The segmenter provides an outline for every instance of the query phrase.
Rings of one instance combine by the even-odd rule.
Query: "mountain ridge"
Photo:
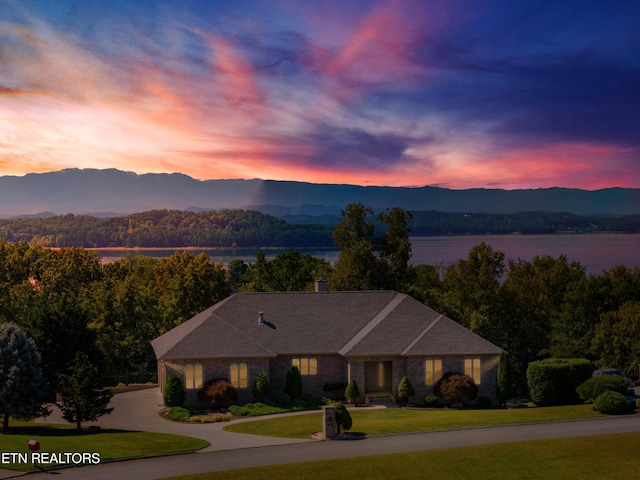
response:
[[[88,214],[96,212],[116,212],[125,214],[156,209],[204,209],[245,208],[276,210],[283,214],[302,215],[333,215],[349,203],[360,202],[377,210],[398,206],[408,210],[480,213],[513,213],[527,211],[567,212],[581,215],[602,214],[640,214],[640,189],[613,187],[594,191],[559,187],[512,190],[478,188],[457,190],[431,186],[414,187],[363,186],[343,184],[320,184],[290,181],[251,179],[198,180],[182,173],[154,173],[138,174],[115,169],[80,169],[75,168],[45,173],[30,173],[24,176],[0,176],[0,217],[31,215],[41,212]]]

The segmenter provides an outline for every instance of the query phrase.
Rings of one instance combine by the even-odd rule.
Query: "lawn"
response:
[[[43,426],[12,421],[9,432],[0,434],[0,452],[28,452],[27,442],[32,439],[39,441],[41,452],[96,452],[100,454],[100,461],[133,457],[199,450],[209,445],[208,441],[177,435],[156,433],[113,430],[103,430],[99,433],[91,434],[77,434],[71,425],[49,425]],[[34,469],[32,464],[13,463],[0,465],[1,468],[24,471]]]
[[[640,441],[640,433],[630,433],[574,438],[532,441],[428,451],[331,460],[225,471],[175,477],[170,480],[220,480],[232,478],[236,480],[270,480],[276,478],[331,480],[338,478],[360,478],[370,480],[420,480],[426,478],[473,480],[575,480],[593,480],[631,478],[638,478],[637,446]]]
[[[362,432],[368,435],[374,435],[483,426],[597,417],[602,415],[593,410],[590,404],[568,406],[548,407],[532,407],[512,409],[416,409],[367,409],[351,411],[353,423],[352,431]],[[310,438],[311,433],[321,431],[321,413],[314,413],[306,415],[292,416],[243,423],[232,423],[224,428],[226,431],[268,436],[292,438]]]

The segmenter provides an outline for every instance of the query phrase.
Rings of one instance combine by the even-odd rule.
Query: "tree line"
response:
[[[226,266],[212,262],[207,255],[178,252],[163,260],[145,256],[127,256],[116,262],[103,264],[95,253],[76,246],[52,250],[23,242],[11,243],[0,239],[0,323],[14,322],[34,340],[41,355],[44,375],[55,390],[57,380],[80,351],[105,374],[155,371],[156,363],[150,341],[236,291],[253,292],[312,290],[315,279],[326,278],[330,290],[393,289],[410,295],[498,345],[509,355],[518,392],[526,391],[525,368],[530,361],[548,357],[585,357],[600,367],[618,367],[635,379],[640,358],[640,269],[617,266],[596,275],[587,275],[581,263],[568,261],[566,257],[537,256],[531,261],[509,259],[485,242],[473,247],[466,258],[445,266],[411,265],[411,246],[408,237],[412,214],[397,207],[376,214],[363,204],[351,204],[343,211],[341,223],[333,230],[333,241],[342,251],[334,265],[313,256],[292,251],[281,253],[270,261],[259,251],[254,263],[234,260]]]
[[[71,214],[42,218],[0,219],[0,237],[12,242],[23,242],[50,247],[74,247],[97,248],[120,247],[154,247],[175,248],[191,246],[202,247],[332,247],[332,231],[339,225],[341,219],[337,217],[286,217],[288,221],[252,210],[236,210],[226,209],[199,212],[172,210],[154,210],[120,217],[100,218],[88,215]],[[477,234],[507,234],[578,233],[612,231],[630,233],[640,233],[640,215],[587,217],[566,213],[544,212],[526,212],[510,214],[454,213],[431,211],[414,212],[407,226],[414,236]],[[379,223],[381,219],[374,219],[374,223]]]
[[[0,220],[0,237],[12,242],[25,242],[46,247],[74,247],[97,248],[120,247],[160,247],[169,248],[193,246],[204,247],[298,247],[302,246],[325,247],[331,246],[331,228],[325,225],[303,224],[290,224],[278,218],[252,210],[236,210],[225,209],[199,212],[172,210],[154,210],[120,217],[100,218],[88,215],[69,214],[45,218],[25,218]]]

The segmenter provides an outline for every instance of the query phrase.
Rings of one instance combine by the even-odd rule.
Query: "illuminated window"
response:
[[[296,366],[299,370],[301,375],[317,375],[317,358],[293,358],[292,361],[292,365]]]
[[[202,364],[186,364],[185,367],[185,389],[190,389],[201,388],[202,386],[203,371]]]
[[[425,377],[426,385],[432,385],[439,380],[442,376],[442,360],[436,359],[430,359],[425,361],[425,370],[426,374]]]
[[[247,363],[232,363],[230,366],[230,379],[233,386],[237,388],[247,388],[248,384],[248,370]]]
[[[481,382],[481,360],[478,358],[474,359],[465,359],[465,374],[471,377],[478,386]]]

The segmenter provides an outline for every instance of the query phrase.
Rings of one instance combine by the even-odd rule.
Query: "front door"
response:
[[[392,373],[392,361],[377,362],[365,362],[365,394],[378,393],[391,393],[392,387],[391,383]]]

